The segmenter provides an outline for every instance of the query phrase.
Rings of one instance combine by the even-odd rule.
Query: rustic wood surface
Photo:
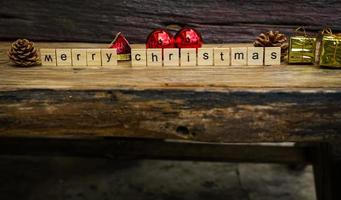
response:
[[[328,141],[340,138],[341,122],[341,70],[320,69],[314,66],[298,66],[292,65],[256,67],[238,67],[218,68],[210,67],[179,69],[131,69],[127,63],[123,63],[120,69],[107,68],[35,67],[26,69],[10,66],[5,55],[9,43],[1,43],[0,68],[0,136],[106,136],[170,138],[215,142],[255,142],[304,141]],[[96,46],[101,44],[74,44],[39,43],[38,46],[81,46],[85,47]]]
[[[315,31],[321,30],[324,25],[331,25],[335,31],[341,31],[341,2],[336,0],[308,0],[298,1],[294,0],[280,1],[268,1],[264,0],[250,1],[241,1],[237,0],[227,1],[218,0],[208,1],[187,0],[175,1],[160,0],[152,1],[141,0],[131,1],[118,1],[104,0],[96,1],[88,0],[62,1],[52,0],[48,1],[40,0],[32,1],[18,0],[14,1],[0,1],[0,39],[30,38],[34,40],[63,41],[104,42],[110,43],[112,39],[112,34],[122,31],[131,42],[144,43],[147,36],[154,28],[167,27],[174,29],[184,26],[196,27],[202,34],[205,41],[210,43],[233,42],[251,42],[261,32],[271,29],[278,29],[290,35],[297,26],[307,26],[308,30]]]

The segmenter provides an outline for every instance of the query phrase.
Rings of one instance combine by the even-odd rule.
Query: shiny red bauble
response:
[[[117,33],[114,39],[110,45],[109,48],[116,48],[117,54],[127,54],[131,52],[131,48],[128,41],[120,31],[119,33]]]
[[[146,46],[146,48],[175,48],[174,38],[173,35],[164,29],[157,29],[150,33],[147,39]]]
[[[176,34],[175,39],[176,46],[179,48],[199,48],[202,46],[203,42],[202,38],[199,32],[192,28],[184,27],[186,28],[183,28]]]

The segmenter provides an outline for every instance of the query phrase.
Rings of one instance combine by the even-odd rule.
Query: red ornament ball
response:
[[[176,34],[175,39],[176,46],[179,48],[199,48],[202,46],[203,42],[202,38],[199,32],[192,28],[184,27],[186,28],[183,28]]]
[[[114,39],[111,43],[109,47],[110,48],[116,48],[117,50],[117,54],[126,54],[131,53],[131,49],[130,45],[128,41],[125,37],[120,31],[119,33],[117,33]]]
[[[164,29],[157,29],[150,33],[147,39],[146,46],[146,48],[175,48],[174,38],[173,35],[166,30]]]

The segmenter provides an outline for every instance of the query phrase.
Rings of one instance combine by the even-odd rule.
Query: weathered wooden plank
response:
[[[294,164],[305,163],[303,164],[311,163],[311,149],[309,146],[305,147],[301,147],[254,144],[250,145],[244,144],[218,144],[190,142],[175,140],[170,141],[150,139],[121,138],[85,137],[76,138],[30,137],[0,137],[0,155],[7,155],[66,156],[89,157],[102,157],[114,159],[161,159],[178,160],[232,162],[239,162],[290,163]]]
[[[75,89],[79,90],[94,89],[130,88],[141,89],[155,88],[160,89],[213,90],[227,89],[236,90],[258,90],[262,92],[277,90],[293,90],[298,91],[303,90],[311,92],[322,90],[332,90],[341,88],[341,70],[323,69],[315,66],[299,65],[263,66],[235,66],[223,67],[207,66],[183,68],[132,69],[130,62],[120,62],[116,68],[109,67],[87,68],[86,66],[82,67],[61,66],[55,67],[41,66],[29,68],[21,68],[10,66],[6,52],[9,47],[9,43],[2,42],[0,46],[0,90],[37,89]],[[37,43],[37,47],[101,47],[106,46],[103,44],[75,43]],[[233,46],[240,45],[249,45],[247,44],[236,44]]]
[[[139,0],[133,1],[112,1],[108,0],[94,1],[90,0],[60,1],[55,0],[49,1],[38,0],[34,1],[16,0],[18,1],[0,1],[0,39],[28,38],[36,40],[67,41],[110,42],[112,38],[112,34],[121,31],[125,33],[130,41],[134,43],[143,43],[151,30],[161,27],[191,26],[197,28],[202,34],[205,42],[223,42],[252,41],[260,32],[271,29],[278,29],[286,33],[290,33],[298,26],[309,26],[309,30],[316,31],[325,25],[332,25],[334,30],[341,31],[341,16],[337,13],[341,13],[341,2],[336,0],[308,0],[298,1],[292,0],[284,1],[267,1],[263,0],[251,1],[224,1],[220,0],[208,1],[185,0],[177,1],[158,0],[154,1]]]
[[[29,90],[7,91],[0,92],[0,136],[7,136],[110,136],[160,138],[176,138],[210,142],[270,142],[293,141],[320,141],[339,140],[341,127],[341,92],[316,92],[312,93],[296,92],[289,92],[219,91],[156,90],[117,90]]]

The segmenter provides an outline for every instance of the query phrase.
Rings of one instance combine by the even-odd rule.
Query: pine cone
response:
[[[8,55],[11,61],[18,66],[27,67],[41,64],[41,63],[37,50],[34,46],[34,43],[29,41],[26,39],[19,39],[13,43],[12,44],[11,49],[8,51]]]
[[[262,33],[259,35],[254,43],[254,46],[257,47],[281,47],[281,59],[283,60],[287,55],[288,46],[287,37],[283,34],[278,31],[268,31],[270,32]]]

